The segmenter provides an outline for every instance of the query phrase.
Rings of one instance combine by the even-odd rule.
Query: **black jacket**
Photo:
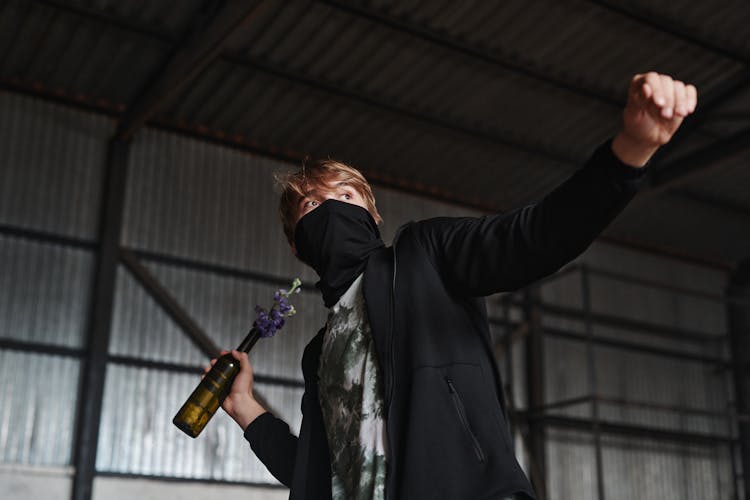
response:
[[[369,320],[384,379],[388,443],[387,499],[391,500],[440,499],[468,500],[498,498],[517,492],[534,498],[534,492],[513,454],[499,376],[491,344],[483,297],[497,292],[515,290],[552,273],[580,254],[633,197],[645,171],[622,164],[612,153],[610,142],[599,148],[585,166],[538,203],[503,214],[474,218],[436,218],[401,226],[392,246],[372,254],[365,269],[364,292]],[[305,349],[302,364],[306,387],[302,403],[303,417],[299,439],[290,434],[287,424],[268,413],[257,418],[244,432],[255,453],[277,479],[291,489],[290,499],[328,499],[331,495],[330,465],[325,430],[318,400],[317,369],[323,333],[322,329]]]

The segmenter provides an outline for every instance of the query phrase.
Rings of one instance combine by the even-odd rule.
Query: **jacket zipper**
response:
[[[390,312],[388,338],[388,362],[389,366],[388,371],[389,376],[386,381],[387,385],[386,404],[387,411],[386,422],[392,422],[391,416],[392,410],[392,403],[394,388],[394,378],[393,371],[395,364],[393,344],[394,344],[395,300],[396,270],[396,246],[400,230],[394,237],[392,248],[393,256],[393,268],[390,299]],[[390,492],[388,486],[388,479],[386,482],[384,496],[386,500],[390,498]],[[390,441],[390,433],[388,433],[389,447],[390,453],[394,453]],[[392,461],[390,461],[388,468],[392,466]]]
[[[477,457],[480,462],[485,462],[485,456],[483,451],[476,436],[472,430],[467,419],[464,405],[455,387],[451,378],[447,377],[445,379],[450,394],[459,417],[459,419],[465,431],[471,440]]]
[[[403,229],[403,225],[394,236],[392,247],[393,259],[393,265],[391,289],[390,300],[390,306],[391,312],[389,320],[388,345],[389,352],[388,357],[390,380],[389,379],[388,393],[386,397],[386,403],[388,410],[388,418],[390,422],[390,411],[395,385],[393,371],[395,365],[394,344],[395,316],[395,300],[397,269],[397,248],[398,240]]]

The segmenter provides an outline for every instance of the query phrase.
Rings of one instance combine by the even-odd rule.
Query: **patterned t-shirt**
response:
[[[383,500],[385,495],[386,455],[386,434],[382,383],[362,292],[362,275],[360,275],[334,306],[330,310],[322,348],[318,374],[319,380],[319,396],[331,457],[332,481],[332,495],[334,500]]]

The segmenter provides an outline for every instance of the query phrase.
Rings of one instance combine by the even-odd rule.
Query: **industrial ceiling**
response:
[[[750,5],[746,0],[726,0],[719,2],[574,0],[550,1],[394,1],[32,0],[10,0],[0,3],[0,84],[5,92],[20,92],[107,114],[118,120],[117,138],[129,138],[147,124],[295,162],[307,155],[336,157],[363,169],[374,183],[486,210],[505,210],[539,198],[573,172],[598,144],[617,133],[628,82],[633,74],[655,70],[697,85],[700,105],[673,140],[653,159],[646,187],[604,235],[611,240],[729,268],[750,256]]]

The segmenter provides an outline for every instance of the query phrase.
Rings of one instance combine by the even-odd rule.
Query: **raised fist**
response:
[[[667,75],[651,72],[644,74],[634,75],[629,88],[627,103],[623,113],[624,128],[623,132],[633,140],[657,147],[668,142],[681,124],[684,118],[695,110],[697,103],[697,91],[695,86],[674,79]]]
[[[694,86],[655,72],[635,75],[631,81],[626,104],[623,114],[623,130],[613,139],[612,150],[624,163],[638,167],[644,166],[660,146],[667,143],[678,129],[685,117],[694,112],[697,104],[697,91]]]

